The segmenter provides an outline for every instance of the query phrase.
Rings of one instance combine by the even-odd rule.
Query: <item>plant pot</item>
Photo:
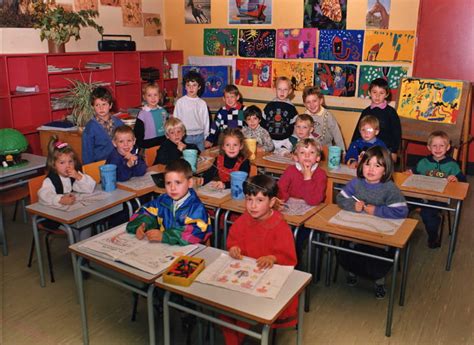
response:
[[[48,40],[48,49],[49,53],[54,54],[60,54],[65,53],[65,43],[59,44],[51,40]]]

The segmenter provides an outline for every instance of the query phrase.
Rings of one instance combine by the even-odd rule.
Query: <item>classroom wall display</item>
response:
[[[322,60],[345,61],[362,61],[362,52],[364,37],[364,30],[320,30],[319,39],[318,58]]]
[[[317,63],[314,67],[315,71],[314,76],[314,85],[319,86],[322,94],[341,97],[353,97],[355,94],[357,66],[353,64],[335,64]]]
[[[317,29],[311,28],[304,28],[302,29],[278,29],[277,32],[276,55],[277,58],[287,59],[296,58],[316,58],[316,45]]]
[[[239,55],[242,57],[249,57],[272,58],[275,56],[276,30],[270,29],[239,29]]]
[[[107,6],[120,7],[120,0],[100,0],[100,4],[103,6]]]
[[[365,37],[364,61],[396,61],[411,62],[414,49],[415,36],[414,31],[379,30],[366,30]]]
[[[290,78],[294,90],[301,91],[307,86],[313,85],[314,64],[310,62],[288,61],[281,61],[275,60],[272,65],[273,69],[273,81],[275,81],[278,77],[283,76]]]
[[[142,14],[142,9],[141,0],[121,0],[122,15],[123,23],[124,27],[143,27]]]
[[[346,29],[347,0],[305,0],[304,5],[304,27],[307,28],[313,27],[321,29],[339,29],[341,30]]]
[[[361,98],[369,98],[369,86],[371,81],[377,78],[384,78],[388,83],[390,88],[391,94],[391,100],[397,99],[398,91],[400,83],[401,78],[407,76],[408,71],[408,67],[394,66],[381,66],[365,65],[361,65],[359,70],[358,97]]]
[[[388,29],[389,25],[390,10],[391,0],[368,0],[368,10],[366,16],[366,29]]]
[[[74,0],[74,5],[75,11],[86,10],[94,10],[98,11],[99,7],[98,6],[98,0]]]
[[[231,84],[232,82],[230,75],[230,68],[227,66],[199,66],[183,65],[181,68],[180,82],[182,79],[182,77],[186,75],[189,71],[193,70],[199,72],[203,78],[205,83],[205,89],[201,97],[202,98],[219,98],[224,96],[224,89],[227,84]],[[187,94],[183,84],[181,87],[181,95]]]
[[[228,24],[272,24],[272,0],[228,0]]]
[[[236,64],[235,84],[240,85],[254,87],[261,87],[272,88],[272,60],[252,59],[237,59]]]
[[[237,34],[237,29],[204,29],[204,45],[203,49],[204,55],[217,56],[233,56],[237,55],[237,43],[238,39]]]
[[[185,24],[204,24],[211,23],[211,4],[210,0],[184,0],[185,11],[184,12],[185,20]]]
[[[162,23],[160,18],[160,14],[147,13],[143,13],[144,29],[144,36],[155,36],[162,35]]]

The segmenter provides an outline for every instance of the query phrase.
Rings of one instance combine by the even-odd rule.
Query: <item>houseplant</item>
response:
[[[68,79],[68,80],[72,85],[68,92],[63,99],[68,105],[71,109],[71,112],[67,119],[76,125],[80,128],[84,127],[87,123],[94,115],[94,110],[91,104],[91,94],[95,88],[101,85],[101,83],[95,82],[86,82],[78,80]]]

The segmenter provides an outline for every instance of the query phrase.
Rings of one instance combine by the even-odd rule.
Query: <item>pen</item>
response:
[[[358,198],[353,195],[351,196],[356,202],[360,202],[360,200]]]

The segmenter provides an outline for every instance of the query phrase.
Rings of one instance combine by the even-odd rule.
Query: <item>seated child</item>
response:
[[[91,103],[95,111],[95,115],[86,125],[82,135],[82,163],[86,164],[106,159],[114,149],[112,142],[113,132],[116,127],[123,125],[122,121],[112,116],[111,115],[110,110],[112,109],[113,101],[111,92],[106,88],[102,87],[98,87],[91,93]]]
[[[138,148],[149,148],[160,145],[165,139],[164,123],[168,117],[167,111],[158,105],[161,99],[159,86],[155,83],[145,84],[142,92],[145,103],[138,115],[134,127],[134,131]]]
[[[142,176],[146,173],[147,167],[145,162],[142,157],[138,155],[138,148],[134,148],[135,142],[136,142],[134,133],[131,127],[125,125],[118,127],[114,130],[113,141],[112,141],[115,148],[106,160],[106,164],[113,164],[117,166],[116,175],[117,181],[126,181],[135,176]]]
[[[126,228],[127,232],[135,234],[138,239],[142,239],[146,236],[148,240],[176,245],[183,245],[199,243],[205,243],[212,233],[212,229],[210,219],[204,206],[193,189],[192,169],[188,162],[182,159],[178,159],[169,163],[166,167],[164,176],[166,193],[151,201],[142,206],[132,217]]]
[[[257,259],[257,265],[262,268],[271,268],[274,264],[295,266],[297,261],[292,232],[290,228],[279,211],[273,209],[277,203],[278,188],[276,183],[270,176],[258,175],[249,179],[249,181],[244,183],[245,202],[246,210],[243,215],[238,218],[231,227],[227,241],[227,248],[231,257],[235,259],[240,259],[245,256]],[[297,311],[298,303],[296,296],[271,327],[273,328],[292,327],[297,324]],[[245,335],[227,328],[222,328],[226,344],[241,344]],[[224,316],[219,316],[224,320],[245,328],[250,328],[250,324]]]
[[[385,144],[380,139],[376,138],[379,133],[379,122],[377,118],[370,115],[366,115],[359,123],[359,130],[361,137],[350,144],[349,148],[345,156],[345,163],[352,168],[356,168],[364,152],[369,148],[373,146],[380,146],[386,148]]]
[[[186,129],[183,122],[179,119],[173,117],[168,119],[165,123],[164,127],[166,135],[166,138],[158,150],[154,163],[154,165],[159,164],[167,164],[182,157],[184,149],[194,149],[200,151],[196,145],[183,142],[186,135]]]
[[[312,117],[306,114],[302,114],[297,116],[295,122],[294,131],[292,135],[287,139],[279,141],[278,145],[275,152],[286,155],[290,155],[294,147],[298,141],[309,138],[314,138],[312,135],[314,128],[314,121]]]
[[[262,111],[256,105],[251,105],[245,109],[244,114],[245,121],[247,126],[243,127],[242,131],[245,138],[252,138],[257,140],[257,152],[270,152],[274,150],[274,145],[270,135],[267,130],[260,126],[260,122],[262,121]]]
[[[238,88],[234,85],[227,85],[224,89],[224,98],[225,106],[219,109],[214,120],[211,124],[210,133],[206,139],[204,147],[209,148],[216,144],[220,133],[227,128],[242,128],[244,121],[244,112],[242,104],[240,102],[240,93]]]
[[[408,208],[404,197],[392,180],[393,168],[393,162],[387,149],[379,146],[373,146],[365,152],[357,169],[357,177],[350,181],[337,196],[337,203],[342,209],[355,212],[362,212],[379,217],[395,219],[400,218],[406,218],[408,213]],[[370,278],[375,279],[375,295],[377,299],[383,299],[385,296],[385,276],[391,268],[391,264],[385,263],[380,264],[380,260],[363,257],[353,254],[346,255],[352,267],[349,270],[348,285],[355,285],[357,281],[356,273],[361,274],[370,275]],[[378,248],[369,247],[368,252],[372,250],[381,250]],[[354,243],[349,243],[350,248],[358,246]],[[340,260],[341,264],[343,265],[344,260]],[[379,266],[379,270],[374,268]]]

